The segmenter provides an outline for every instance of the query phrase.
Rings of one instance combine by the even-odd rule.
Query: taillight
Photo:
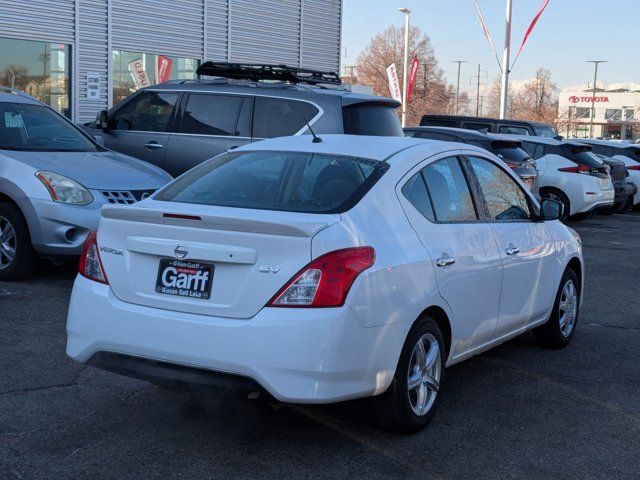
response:
[[[91,231],[88,235],[85,241],[79,263],[79,273],[86,278],[104,284],[108,284],[108,282],[101,260],[97,243],[97,236],[95,231]]]
[[[591,170],[591,168],[587,166],[583,165],[577,165],[579,166],[571,167],[566,167],[560,168],[557,170],[564,172],[576,173],[589,174]]]
[[[269,302],[266,306],[275,307],[338,307],[343,305],[353,283],[359,274],[373,265],[375,258],[375,250],[371,247],[354,247],[330,252],[315,259],[295,275]]]
[[[637,165],[627,166],[627,170],[640,171],[640,164]]]

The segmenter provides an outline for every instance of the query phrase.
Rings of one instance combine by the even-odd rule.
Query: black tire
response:
[[[564,193],[559,190],[552,188],[544,188],[540,190],[540,197],[544,199],[545,198],[551,199],[559,201],[563,204],[563,214],[560,218],[561,222],[566,222],[569,217],[570,207],[570,203],[568,197]]]
[[[376,423],[382,428],[397,432],[409,434],[415,433],[423,429],[429,422],[434,414],[440,399],[439,389],[443,385],[446,358],[444,340],[438,325],[432,318],[426,316],[419,319],[411,329],[405,341],[393,380],[385,393],[374,399],[373,411]],[[421,415],[416,414],[412,406],[412,400],[417,400],[417,391],[409,390],[408,383],[411,367],[417,366],[412,360],[414,351],[419,341],[431,341],[435,339],[439,350],[432,355],[438,354],[439,378],[428,388],[425,384],[427,398],[431,399],[425,403],[425,412]],[[428,348],[426,357],[428,358],[432,347]],[[413,370],[414,375],[420,377],[417,370]],[[433,389],[434,383],[438,387]],[[433,393],[434,397],[430,397]]]
[[[568,268],[564,273],[557,293],[552,313],[548,321],[543,325],[533,330],[536,341],[543,347],[559,349],[564,347],[569,344],[573,337],[578,323],[580,298],[580,281],[577,274],[572,268]],[[565,287],[571,281],[576,290],[576,297],[574,307],[575,316],[570,331],[566,331],[561,324],[562,317],[560,304]]]
[[[30,236],[27,224],[20,210],[14,205],[10,203],[0,203],[0,228],[6,233],[10,228],[13,233],[12,239],[6,242],[5,249],[0,249],[0,281],[10,281],[24,279],[32,275],[37,267],[40,259],[31,244]],[[10,247],[13,252],[13,259],[8,259],[6,246]]]
[[[571,221],[575,221],[577,222],[586,220],[590,218],[593,214],[592,212],[582,212],[584,213],[580,213],[573,215],[569,218]]]
[[[633,197],[629,197],[626,202],[623,203],[623,204],[618,212],[620,214],[625,212],[632,208],[633,208]]]

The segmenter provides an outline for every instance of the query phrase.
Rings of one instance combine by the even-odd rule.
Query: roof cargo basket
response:
[[[207,61],[200,65],[196,71],[197,75],[221,77],[236,79],[242,79],[254,81],[263,81],[267,80],[284,81],[296,84],[302,83],[314,85],[319,84],[324,84],[341,85],[341,80],[338,74],[334,72],[326,72],[304,68],[292,67],[285,65],[252,64],[238,63],[215,62]]]

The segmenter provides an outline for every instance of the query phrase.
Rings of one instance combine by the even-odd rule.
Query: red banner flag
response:
[[[410,66],[410,70],[408,82],[407,93],[407,104],[409,103],[412,91],[414,87],[418,69],[419,63],[418,59],[414,56],[411,62]]]
[[[162,55],[158,55],[157,60],[156,79],[156,83],[163,83],[169,80],[172,68],[173,62],[170,58]]]
[[[521,53],[528,38],[538,21],[543,12],[547,6],[550,0],[543,0],[541,5],[538,11],[525,33],[518,51],[516,56],[516,60]],[[514,62],[515,64],[515,59]]]

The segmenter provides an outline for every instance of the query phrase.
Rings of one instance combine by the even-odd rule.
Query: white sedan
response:
[[[544,200],[540,206],[508,166],[486,151],[469,145],[405,138],[323,135],[320,142],[307,135],[269,140],[235,149],[212,159],[181,176],[151,198],[127,208],[105,207],[99,229],[86,243],[69,307],[67,354],[76,361],[155,382],[224,383],[255,391],[264,390],[282,402],[327,403],[375,395],[379,423],[397,431],[414,432],[425,426],[434,413],[447,367],[532,329],[541,345],[558,348],[568,344],[575,332],[583,285],[583,261],[579,236],[558,221],[562,208],[558,201]]]

